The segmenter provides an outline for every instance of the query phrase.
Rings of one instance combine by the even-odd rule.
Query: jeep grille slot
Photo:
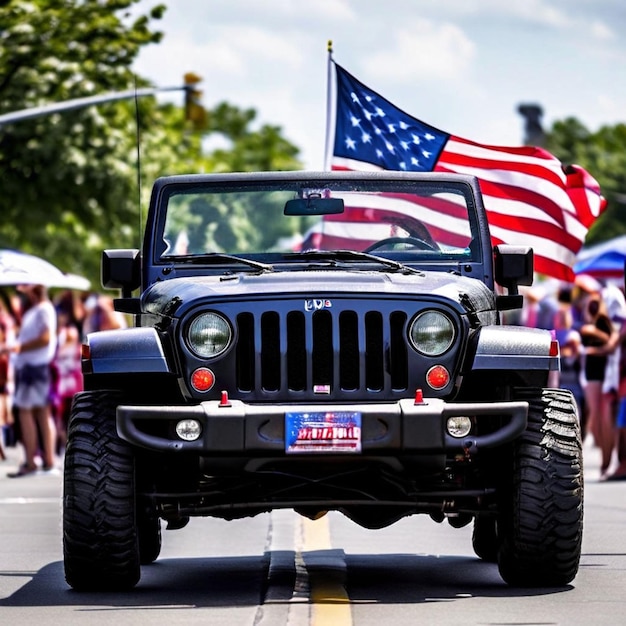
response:
[[[391,339],[390,350],[391,354],[390,365],[390,370],[392,385],[392,389],[401,391],[408,389],[408,370],[407,365],[408,359],[406,338],[404,332],[405,325],[407,321],[407,315],[401,311],[391,312],[390,319]]]
[[[312,361],[313,385],[331,386],[333,379],[333,335],[332,318],[329,311],[315,311],[312,317]]]
[[[237,316],[238,328],[238,340],[236,348],[236,362],[238,387],[243,390],[248,391],[252,390],[254,385],[255,359],[256,350],[254,338],[254,319],[252,314],[248,313],[244,313]]]
[[[292,310],[266,311],[255,313],[242,313],[237,316],[237,388],[243,392],[290,392],[333,395],[361,390],[377,393],[385,391],[405,391],[408,385],[408,357],[405,335],[405,328],[408,316],[404,311],[387,312],[321,309],[311,312]]]
[[[353,391],[359,389],[359,373],[361,370],[360,363],[358,319],[356,313],[352,311],[345,311],[340,314],[340,331],[339,335],[340,341],[340,352],[339,357],[340,379],[345,390]]]
[[[261,315],[261,377],[263,389],[270,391],[277,391],[280,387],[281,357],[279,318],[277,312],[267,312]]]
[[[292,311],[287,314],[287,372],[288,388],[295,391],[303,391],[306,389],[307,374],[307,362],[305,350],[306,339],[305,338],[305,329],[304,316],[299,312]]]
[[[383,345],[383,336],[382,317],[379,312],[369,312],[365,315],[366,341],[366,350],[365,355],[366,371],[366,386],[368,390],[379,391],[383,388],[383,366],[384,362]]]

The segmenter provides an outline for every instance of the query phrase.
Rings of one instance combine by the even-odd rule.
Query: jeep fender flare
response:
[[[89,354],[86,371],[95,375],[108,374],[157,373],[166,374],[170,372],[161,341],[157,332],[154,328],[142,327],[116,330],[99,331],[91,333],[87,336],[87,342]]]
[[[559,370],[560,365],[559,352],[553,345],[553,336],[551,331],[520,326],[504,325],[498,326],[483,327],[480,331],[477,343],[472,369],[485,370],[497,369],[502,370]]]

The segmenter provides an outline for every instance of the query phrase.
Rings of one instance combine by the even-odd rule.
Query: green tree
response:
[[[626,233],[626,124],[618,124],[614,126],[604,126],[595,132],[591,132],[575,118],[554,122],[552,129],[546,134],[546,148],[564,163],[580,164],[596,178],[608,203],[605,211],[595,222],[587,234],[586,244],[591,245]]]
[[[139,247],[152,182],[160,175],[214,171],[299,168],[298,149],[282,137],[280,127],[264,125],[258,131],[252,127],[257,113],[224,103],[207,113],[204,125],[186,121],[181,91],[181,106],[161,105],[152,97],[87,107],[0,126],[0,247],[11,247],[41,255],[67,271],[86,274],[98,288],[101,250],[108,247]],[[158,44],[163,34],[152,30],[152,23],[161,18],[166,7],[158,5],[147,14],[131,18],[130,9],[138,0],[10,0],[0,4],[0,114],[72,99],[148,86],[148,82],[135,76],[132,65],[143,46]],[[205,151],[212,135],[225,137],[230,147]]]
[[[111,104],[49,115],[2,126],[0,130],[0,211],[3,217],[0,227],[0,245],[16,247],[44,256],[70,271],[83,271],[97,282],[99,254],[95,252],[110,236],[126,244],[136,222],[136,185],[133,174],[136,130],[132,108],[128,105]],[[131,20],[127,11],[137,0],[14,0],[0,6],[0,113],[8,112],[70,99],[132,88],[136,82],[131,66],[142,46],[160,41],[161,33],[150,31],[150,20],[160,18],[165,7],[155,7],[150,14]],[[142,103],[140,109],[154,108],[154,103]]]

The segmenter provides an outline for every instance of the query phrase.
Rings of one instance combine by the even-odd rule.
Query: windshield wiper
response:
[[[396,271],[406,273],[414,273],[421,274],[421,271],[410,267],[402,263],[372,254],[345,249],[339,250],[312,250],[296,253],[286,254],[285,257],[290,259],[296,258],[326,259],[332,262],[338,260],[356,260],[371,261],[385,266]]]
[[[207,263],[233,262],[239,264],[245,265],[251,268],[261,271],[273,271],[274,267],[270,264],[260,262],[229,254],[216,252],[211,253],[180,255],[167,258],[175,262],[190,263]]]

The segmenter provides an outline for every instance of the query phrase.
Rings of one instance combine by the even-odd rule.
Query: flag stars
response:
[[[382,98],[370,92],[360,84],[354,83],[346,76],[339,74],[338,93],[341,97],[341,103],[338,99],[336,138],[336,156],[357,159],[388,169],[406,171],[430,171],[436,162],[436,156],[441,150],[447,136],[411,117],[399,110]]]

